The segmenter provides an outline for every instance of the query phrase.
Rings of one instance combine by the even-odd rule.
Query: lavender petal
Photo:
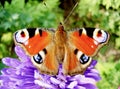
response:
[[[34,83],[37,84],[42,87],[47,88],[55,89],[56,88],[51,85],[41,81],[37,80],[35,80]]]
[[[76,81],[74,81],[70,83],[67,87],[67,88],[72,89],[76,86],[77,86],[78,82]]]

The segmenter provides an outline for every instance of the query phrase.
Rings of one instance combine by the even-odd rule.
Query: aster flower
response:
[[[84,74],[84,75],[79,74],[74,76],[71,76],[67,75],[67,76],[62,73],[62,65],[59,66],[59,71],[58,75],[54,76],[52,76],[45,74],[40,74],[38,70],[34,67],[30,60],[30,57],[25,54],[25,53],[21,47],[17,46],[15,47],[15,51],[17,55],[19,58],[19,60],[14,58],[11,58],[7,57],[2,59],[2,61],[6,66],[7,64],[8,68],[5,68],[1,70],[0,81],[0,89],[97,89],[96,82],[97,82],[101,79],[98,72],[94,67],[96,65],[97,61],[95,60],[93,60],[91,64],[87,69]]]

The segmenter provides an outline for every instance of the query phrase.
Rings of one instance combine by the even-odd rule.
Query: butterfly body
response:
[[[95,56],[93,55],[97,52],[98,48],[107,42],[109,38],[109,34],[106,32],[102,30],[93,28],[87,28],[77,29],[67,32],[64,29],[63,25],[61,24],[60,24],[55,32],[51,30],[40,29],[40,28],[23,29],[16,32],[15,31],[14,37],[15,43],[20,46],[23,47],[26,52],[31,58],[32,63],[38,68],[41,73],[51,74],[52,75],[56,75],[58,72],[59,64],[62,63],[63,73],[67,75],[83,74],[86,69],[90,64],[92,59],[90,56]]]

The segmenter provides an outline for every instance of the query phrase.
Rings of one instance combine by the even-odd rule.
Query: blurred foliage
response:
[[[119,62],[120,56],[120,0],[78,0],[79,4],[72,13],[68,20],[65,24],[66,29],[71,29],[75,27],[98,27],[107,31],[111,34],[109,43],[100,50],[100,54],[95,58],[100,59],[101,59],[97,67],[100,72],[102,76],[102,80],[98,83],[99,88],[102,89],[117,89],[117,88],[120,84],[120,60]],[[55,28],[58,26],[59,22],[64,22],[65,18],[64,17],[66,13],[64,12],[68,11],[68,10],[64,8],[64,9],[59,6],[62,2],[62,0],[1,0],[0,3],[0,53],[0,59],[7,56],[14,56],[14,44],[12,35],[16,30],[29,27],[36,27]],[[4,66],[0,62],[0,68]]]
[[[97,69],[99,70],[101,77],[102,75],[102,80],[99,82],[98,82],[97,86],[98,84],[99,89],[118,89],[118,88],[120,85],[120,59],[118,62],[113,64],[113,62],[109,62],[107,63],[99,62],[97,65]]]

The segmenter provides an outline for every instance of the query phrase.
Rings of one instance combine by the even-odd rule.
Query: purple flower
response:
[[[15,47],[15,51],[17,55],[19,58],[19,60],[14,58],[8,58],[10,57],[4,58],[2,59],[3,63],[8,66],[10,67],[6,68],[5,68],[1,70],[0,81],[0,89],[71,89],[97,89],[96,82],[100,80],[101,79],[98,72],[94,67],[96,65],[97,61],[95,60],[93,60],[91,64],[87,69],[84,74],[84,75],[79,74],[74,76],[69,76],[63,75],[62,70],[62,65],[60,65],[59,70],[59,74],[55,76],[51,76],[46,74],[40,74],[38,70],[34,67],[30,60],[30,57],[25,54],[25,53],[21,47],[17,46]]]

